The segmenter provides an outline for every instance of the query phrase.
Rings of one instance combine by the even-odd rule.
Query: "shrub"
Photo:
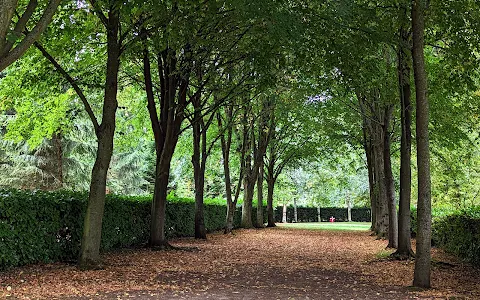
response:
[[[0,190],[0,269],[32,263],[74,260],[78,257],[84,217],[87,201],[87,194],[69,191],[51,192],[6,190]],[[118,248],[143,245],[147,243],[149,236],[151,201],[151,196],[129,196],[107,195],[106,199],[103,225],[101,249],[105,251]],[[166,214],[166,231],[167,237],[194,236],[194,217],[195,205],[193,200],[169,197]],[[223,229],[226,215],[226,205],[211,204],[219,201],[213,201],[205,200],[205,224],[208,232]],[[239,226],[239,211],[235,217],[235,227]]]
[[[477,266],[480,266],[480,207],[476,207],[467,210],[459,211],[447,216],[436,217],[432,225],[432,242],[437,246],[442,248],[448,252],[453,254]]]

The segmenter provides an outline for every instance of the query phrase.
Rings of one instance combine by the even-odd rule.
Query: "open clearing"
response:
[[[292,223],[278,224],[279,227],[293,229],[317,230],[330,230],[351,231],[368,231],[371,226],[371,223],[363,222],[324,222],[320,223]]]
[[[469,299],[480,299],[480,276],[478,271],[457,261],[438,250],[433,250],[434,263],[432,277],[433,289],[426,291],[415,291],[410,288],[413,276],[413,261],[391,261],[384,258],[388,253],[384,250],[387,243],[370,236],[368,231],[326,230],[308,230],[295,228],[314,227],[313,223],[282,226],[261,230],[238,230],[235,235],[212,234],[207,241],[197,241],[193,239],[175,239],[172,244],[179,247],[197,247],[195,251],[170,251],[156,252],[145,249],[133,249],[105,254],[106,270],[80,272],[72,265],[61,263],[23,267],[0,273],[0,298],[91,299],[390,299],[441,298],[457,297]],[[333,225],[324,223],[320,227]]]

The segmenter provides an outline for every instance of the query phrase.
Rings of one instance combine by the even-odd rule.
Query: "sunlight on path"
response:
[[[281,228],[295,229],[310,230],[328,230],[349,231],[367,231],[370,229],[371,223],[365,222],[323,222],[319,223],[318,222],[314,223],[277,223],[277,226]]]

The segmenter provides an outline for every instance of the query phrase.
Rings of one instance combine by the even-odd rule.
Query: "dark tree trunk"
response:
[[[157,152],[157,158],[155,182],[151,214],[152,218],[151,221],[149,246],[155,249],[161,250],[169,247],[169,245],[165,233],[165,218],[168,189],[168,180],[170,169],[170,164],[162,160]]]
[[[411,239],[410,224],[411,220],[410,216],[411,212],[410,208],[411,200],[411,129],[412,117],[411,98],[410,73],[408,49],[410,48],[409,43],[409,32],[405,25],[400,30],[400,43],[398,51],[398,71],[399,87],[401,107],[401,127],[402,131],[401,135],[400,166],[400,189],[399,212],[398,228],[399,232],[398,239],[398,248],[394,255],[402,259],[407,259],[414,256],[411,246]]]
[[[273,167],[272,170],[269,170],[267,176],[267,227],[275,227],[275,218],[273,204],[274,187],[275,183],[275,179],[273,175]]]
[[[362,125],[363,139],[363,143],[364,149],[366,156],[369,184],[369,191],[371,210],[371,226],[370,230],[376,233],[376,208],[377,198],[376,183],[374,164],[373,153],[372,138],[371,134],[369,130],[371,127],[363,109],[362,98],[361,94],[357,94],[357,97],[359,100],[360,107],[362,111],[363,124]]]
[[[351,212],[352,204],[350,199],[348,195],[347,196],[347,212],[348,222],[352,222],[352,216]]]
[[[391,163],[391,142],[389,128],[390,124],[390,120],[393,112],[393,106],[389,106],[391,107],[386,107],[385,112],[383,129],[384,145],[384,153],[383,151],[384,158],[385,180],[386,193],[388,204],[388,214],[389,218],[388,231],[388,243],[387,248],[397,248],[398,244],[398,223],[396,207],[395,189]]]
[[[107,174],[113,150],[113,141],[115,129],[115,115],[117,107],[118,74],[120,65],[120,45],[118,42],[119,18],[119,10],[113,10],[108,14],[107,33],[107,64],[103,111],[102,116],[102,121],[96,133],[97,137],[97,149],[95,162],[93,167],[89,193],[87,210],[85,215],[79,262],[79,267],[83,269],[95,269],[101,267],[101,261],[99,253],[106,192],[106,184]]]
[[[242,227],[247,228],[253,227],[252,226],[251,214],[253,195],[255,184],[258,178],[260,169],[263,171],[263,167],[260,166],[263,164],[266,151],[270,137],[270,133],[267,129],[267,124],[273,112],[273,104],[267,100],[262,103],[262,109],[257,117],[258,117],[258,129],[256,135],[254,128],[254,121],[251,119],[249,126],[249,131],[247,131],[247,121],[246,117],[248,112],[245,107],[244,124],[244,131],[249,133],[247,141],[250,148],[247,148],[249,154],[246,161],[245,168],[245,180],[244,203],[242,213]],[[262,221],[262,227],[263,225],[263,219]]]
[[[429,119],[429,104],[427,94],[428,89],[424,58],[424,17],[425,3],[421,0],[412,0],[412,20],[413,42],[412,53],[416,95],[416,130],[417,152],[418,186],[417,221],[417,241],[415,266],[413,286],[426,288],[430,288],[431,260],[431,193],[430,170],[429,135],[428,129]]]
[[[253,131],[254,125],[253,121],[248,122],[248,116],[249,110],[244,106],[243,125],[243,141],[244,145],[241,150],[244,151],[245,158],[244,171],[244,197],[242,206],[241,227],[244,228],[253,228],[252,215],[252,205],[254,189],[256,181],[258,174],[258,167],[255,171],[255,161],[252,162],[252,158],[254,149],[254,133]]]
[[[195,193],[195,239],[206,239],[206,231],[204,217],[204,185],[205,179],[206,149],[206,131],[202,129],[202,117],[199,105],[199,98],[192,101],[195,107],[194,118],[194,122],[192,123],[193,133],[193,149],[192,162],[194,171]]]
[[[376,184],[376,188],[378,192],[377,196],[376,207],[376,233],[379,238],[387,237],[388,233],[388,222],[389,222],[387,198],[385,180],[384,155],[384,145],[383,134],[381,125],[375,124],[375,136],[373,149],[374,154],[373,154],[375,166],[374,168],[375,172]]]
[[[148,46],[144,42],[144,49],[143,58],[145,87],[147,98],[147,106],[150,118],[155,141],[156,161],[155,181],[154,192],[152,203],[152,208],[149,246],[155,249],[164,249],[170,247],[165,235],[165,217],[171,161],[181,130],[181,125],[184,119],[184,111],[186,104],[186,92],[188,88],[188,80],[184,77],[180,78],[177,68],[176,54],[174,50],[168,48],[157,55],[157,65],[158,75],[160,82],[160,116],[158,115],[154,96],[150,65]]]
[[[263,208],[263,187],[264,171],[264,167],[263,158],[259,168],[259,174],[257,180],[257,213],[256,228],[260,228],[264,227]]]
[[[244,177],[244,197],[242,206],[242,210],[241,227],[244,228],[253,228],[252,215],[252,205],[254,189],[256,178],[251,170],[251,157],[249,154],[246,158],[246,169]]]

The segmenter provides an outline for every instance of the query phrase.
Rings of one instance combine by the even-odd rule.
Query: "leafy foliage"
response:
[[[55,192],[6,190],[0,190],[0,240],[2,244],[0,248],[0,269],[39,262],[66,261],[74,260],[78,255],[83,224],[82,218],[85,213],[87,194],[83,192],[61,191]],[[149,236],[148,230],[150,220],[151,196],[127,196],[107,195],[101,247],[103,251],[146,244]],[[168,237],[193,236],[194,232],[194,215],[195,207],[193,199],[182,199],[170,197],[167,207],[166,229]],[[223,229],[226,215],[226,206],[219,204],[219,200],[207,200],[205,206],[205,222],[208,232]]]

